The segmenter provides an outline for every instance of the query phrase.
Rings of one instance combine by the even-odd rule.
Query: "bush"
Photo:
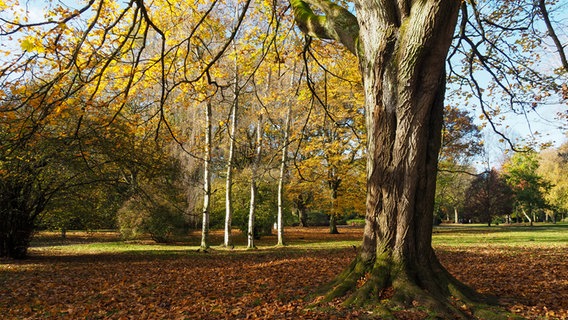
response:
[[[183,214],[172,205],[165,202],[156,202],[138,195],[136,195],[126,202],[117,214],[118,223],[121,236],[125,239],[136,239],[145,234],[149,234],[153,240],[159,243],[164,243],[172,241],[172,237],[184,234],[185,230],[185,220]]]
[[[47,198],[43,193],[39,192],[37,186],[33,183],[33,179],[13,179],[0,177],[0,258],[7,257],[17,259],[23,259],[27,257],[27,252],[34,230],[36,218],[39,212],[41,212],[47,202]]]
[[[311,226],[329,226],[329,216],[323,212],[315,211],[314,212],[310,212],[308,215],[308,225]]]
[[[27,257],[27,252],[34,228],[33,221],[30,217],[31,215],[26,212],[22,212],[8,208],[7,210],[3,209],[0,212],[0,258],[4,257],[8,257],[16,259],[22,259]]]
[[[361,227],[365,225],[366,222],[364,218],[363,220],[362,218],[360,219],[351,219],[346,221],[346,224],[352,226],[357,226]]]

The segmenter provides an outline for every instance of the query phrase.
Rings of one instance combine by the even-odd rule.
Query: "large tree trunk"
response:
[[[351,267],[339,277],[328,297],[332,298],[349,290],[354,291],[347,303],[365,303],[370,299],[378,301],[392,288],[392,302],[408,307],[423,305],[438,313],[459,317],[467,317],[451,300],[467,302],[478,295],[454,279],[440,264],[431,246],[432,229],[438,153],[440,147],[445,83],[444,64],[456,22],[460,2],[443,0],[414,2],[398,1],[399,7],[391,1],[379,1],[387,9],[378,11],[376,1],[356,1],[358,18],[360,30],[360,48],[359,55],[365,91],[368,135],[367,190],[366,223],[361,253]]]
[[[477,314],[481,296],[452,277],[439,262],[431,245],[438,152],[440,147],[445,83],[445,61],[456,24],[461,1],[453,0],[355,0],[358,29],[351,28],[354,17],[350,12],[324,0],[290,0],[294,9],[296,20],[302,30],[310,35],[338,40],[359,57],[365,94],[367,138],[368,142],[366,220],[363,243],[359,256],[331,285],[325,301],[350,293],[347,304],[365,304],[370,302],[383,306],[381,302],[385,299],[404,308],[424,307],[442,318],[471,318],[470,312]],[[316,16],[310,5],[316,6],[325,13],[325,18]],[[484,306],[479,312],[491,312]],[[463,305],[471,310],[462,311]],[[385,313],[392,305],[386,305]]]
[[[297,208],[298,215],[299,219],[299,226],[302,227],[308,227],[307,216],[307,211],[305,207],[300,207],[302,208]]]
[[[455,224],[459,223],[459,216],[457,207],[454,207],[454,222]]]
[[[307,208],[308,203],[311,202],[311,195],[308,193],[300,193],[294,200],[294,204],[298,216],[299,222],[300,227],[308,227],[308,223]]]

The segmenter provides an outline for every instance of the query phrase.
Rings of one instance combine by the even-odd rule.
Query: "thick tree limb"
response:
[[[357,54],[359,28],[357,18],[348,10],[328,0],[290,0],[294,13],[296,23],[302,32],[310,36],[321,39],[330,39],[335,40],[341,43],[353,54]],[[326,15],[318,15],[312,10],[311,5],[322,11]]]
[[[539,0],[539,6],[540,12],[546,25],[549,36],[551,37],[558,51],[559,56],[561,60],[563,68],[568,72],[568,60],[565,53],[564,48],[552,25],[549,14],[547,10],[546,5],[544,0]]]

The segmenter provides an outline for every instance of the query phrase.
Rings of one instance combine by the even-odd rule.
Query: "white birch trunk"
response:
[[[459,224],[459,218],[458,211],[456,207],[454,207],[454,217],[456,225],[458,222]]]
[[[530,224],[530,226],[533,226],[533,219],[531,219],[531,217],[526,213],[524,209],[522,209],[522,212],[525,217],[526,217]]]
[[[257,193],[257,188],[256,179],[258,172],[258,168],[261,160],[262,152],[262,113],[259,116],[257,127],[256,152],[255,159],[252,164],[251,181],[251,187],[250,204],[248,226],[248,231],[247,236],[248,242],[247,249],[255,249],[254,238],[255,216]]]
[[[234,89],[234,101],[231,112],[230,143],[227,163],[226,182],[226,192],[225,196],[226,206],[225,204],[226,211],[224,231],[224,240],[223,244],[226,248],[232,245],[232,213],[233,209],[232,204],[232,176],[235,144],[237,123],[238,118],[237,115],[239,103],[239,93],[238,60],[236,40],[233,40],[233,48],[235,56],[234,63],[235,80]],[[235,15],[238,16],[238,3],[235,9]]]
[[[288,147],[291,116],[291,104],[289,104],[286,116],[284,138],[282,152],[282,156],[280,166],[280,174],[278,184],[278,203],[277,226],[277,235],[278,241],[277,245],[284,245],[283,215],[283,207],[284,187],[284,183],[286,168]]]
[[[286,171],[287,159],[288,148],[290,131],[290,127],[292,107],[292,102],[289,100],[287,100],[287,105],[288,107],[285,120],[284,129],[284,135],[279,177],[278,184],[278,207],[276,227],[277,231],[277,245],[284,246],[284,227],[283,223],[284,191],[284,183]],[[294,85],[294,78],[296,70],[296,64],[294,64],[292,73],[290,77],[290,86]]]
[[[227,163],[226,180],[226,192],[225,196],[226,204],[225,208],[226,208],[225,224],[224,233],[224,246],[231,246],[232,220],[232,179],[233,165],[235,142],[235,138],[237,123],[237,110],[238,100],[235,96],[235,103],[233,104],[231,120],[230,141],[229,151]]]
[[[210,208],[211,186],[211,175],[209,167],[210,167],[211,155],[211,126],[212,110],[211,103],[208,101],[206,104],[206,123],[205,144],[204,167],[204,182],[203,186],[204,190],[203,207],[202,229],[201,248],[205,249],[209,247],[209,214]]]

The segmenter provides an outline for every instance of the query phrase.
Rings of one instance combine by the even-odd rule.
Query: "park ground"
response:
[[[123,242],[115,232],[69,232],[66,239],[61,239],[58,234],[45,232],[37,234],[30,250],[30,258],[22,261],[0,260],[0,319],[307,319],[375,319],[372,308],[360,309],[343,308],[340,300],[315,305],[317,288],[331,280],[352,261],[362,238],[362,228],[343,226],[339,235],[327,235],[327,228],[289,228],[285,230],[287,246],[275,248],[276,236],[264,236],[257,244],[258,250],[244,250],[245,238],[235,230],[235,248],[212,247],[208,252],[198,252],[199,232],[177,243],[159,245],[147,240]],[[437,227],[434,231],[433,244],[438,256],[446,268],[459,279],[480,292],[497,296],[503,307],[513,314],[530,319],[568,319],[568,224],[555,225],[486,227],[458,225]],[[423,319],[433,316],[419,311],[398,310],[394,313],[397,319]],[[212,233],[212,243],[222,243],[222,234],[217,231]]]

